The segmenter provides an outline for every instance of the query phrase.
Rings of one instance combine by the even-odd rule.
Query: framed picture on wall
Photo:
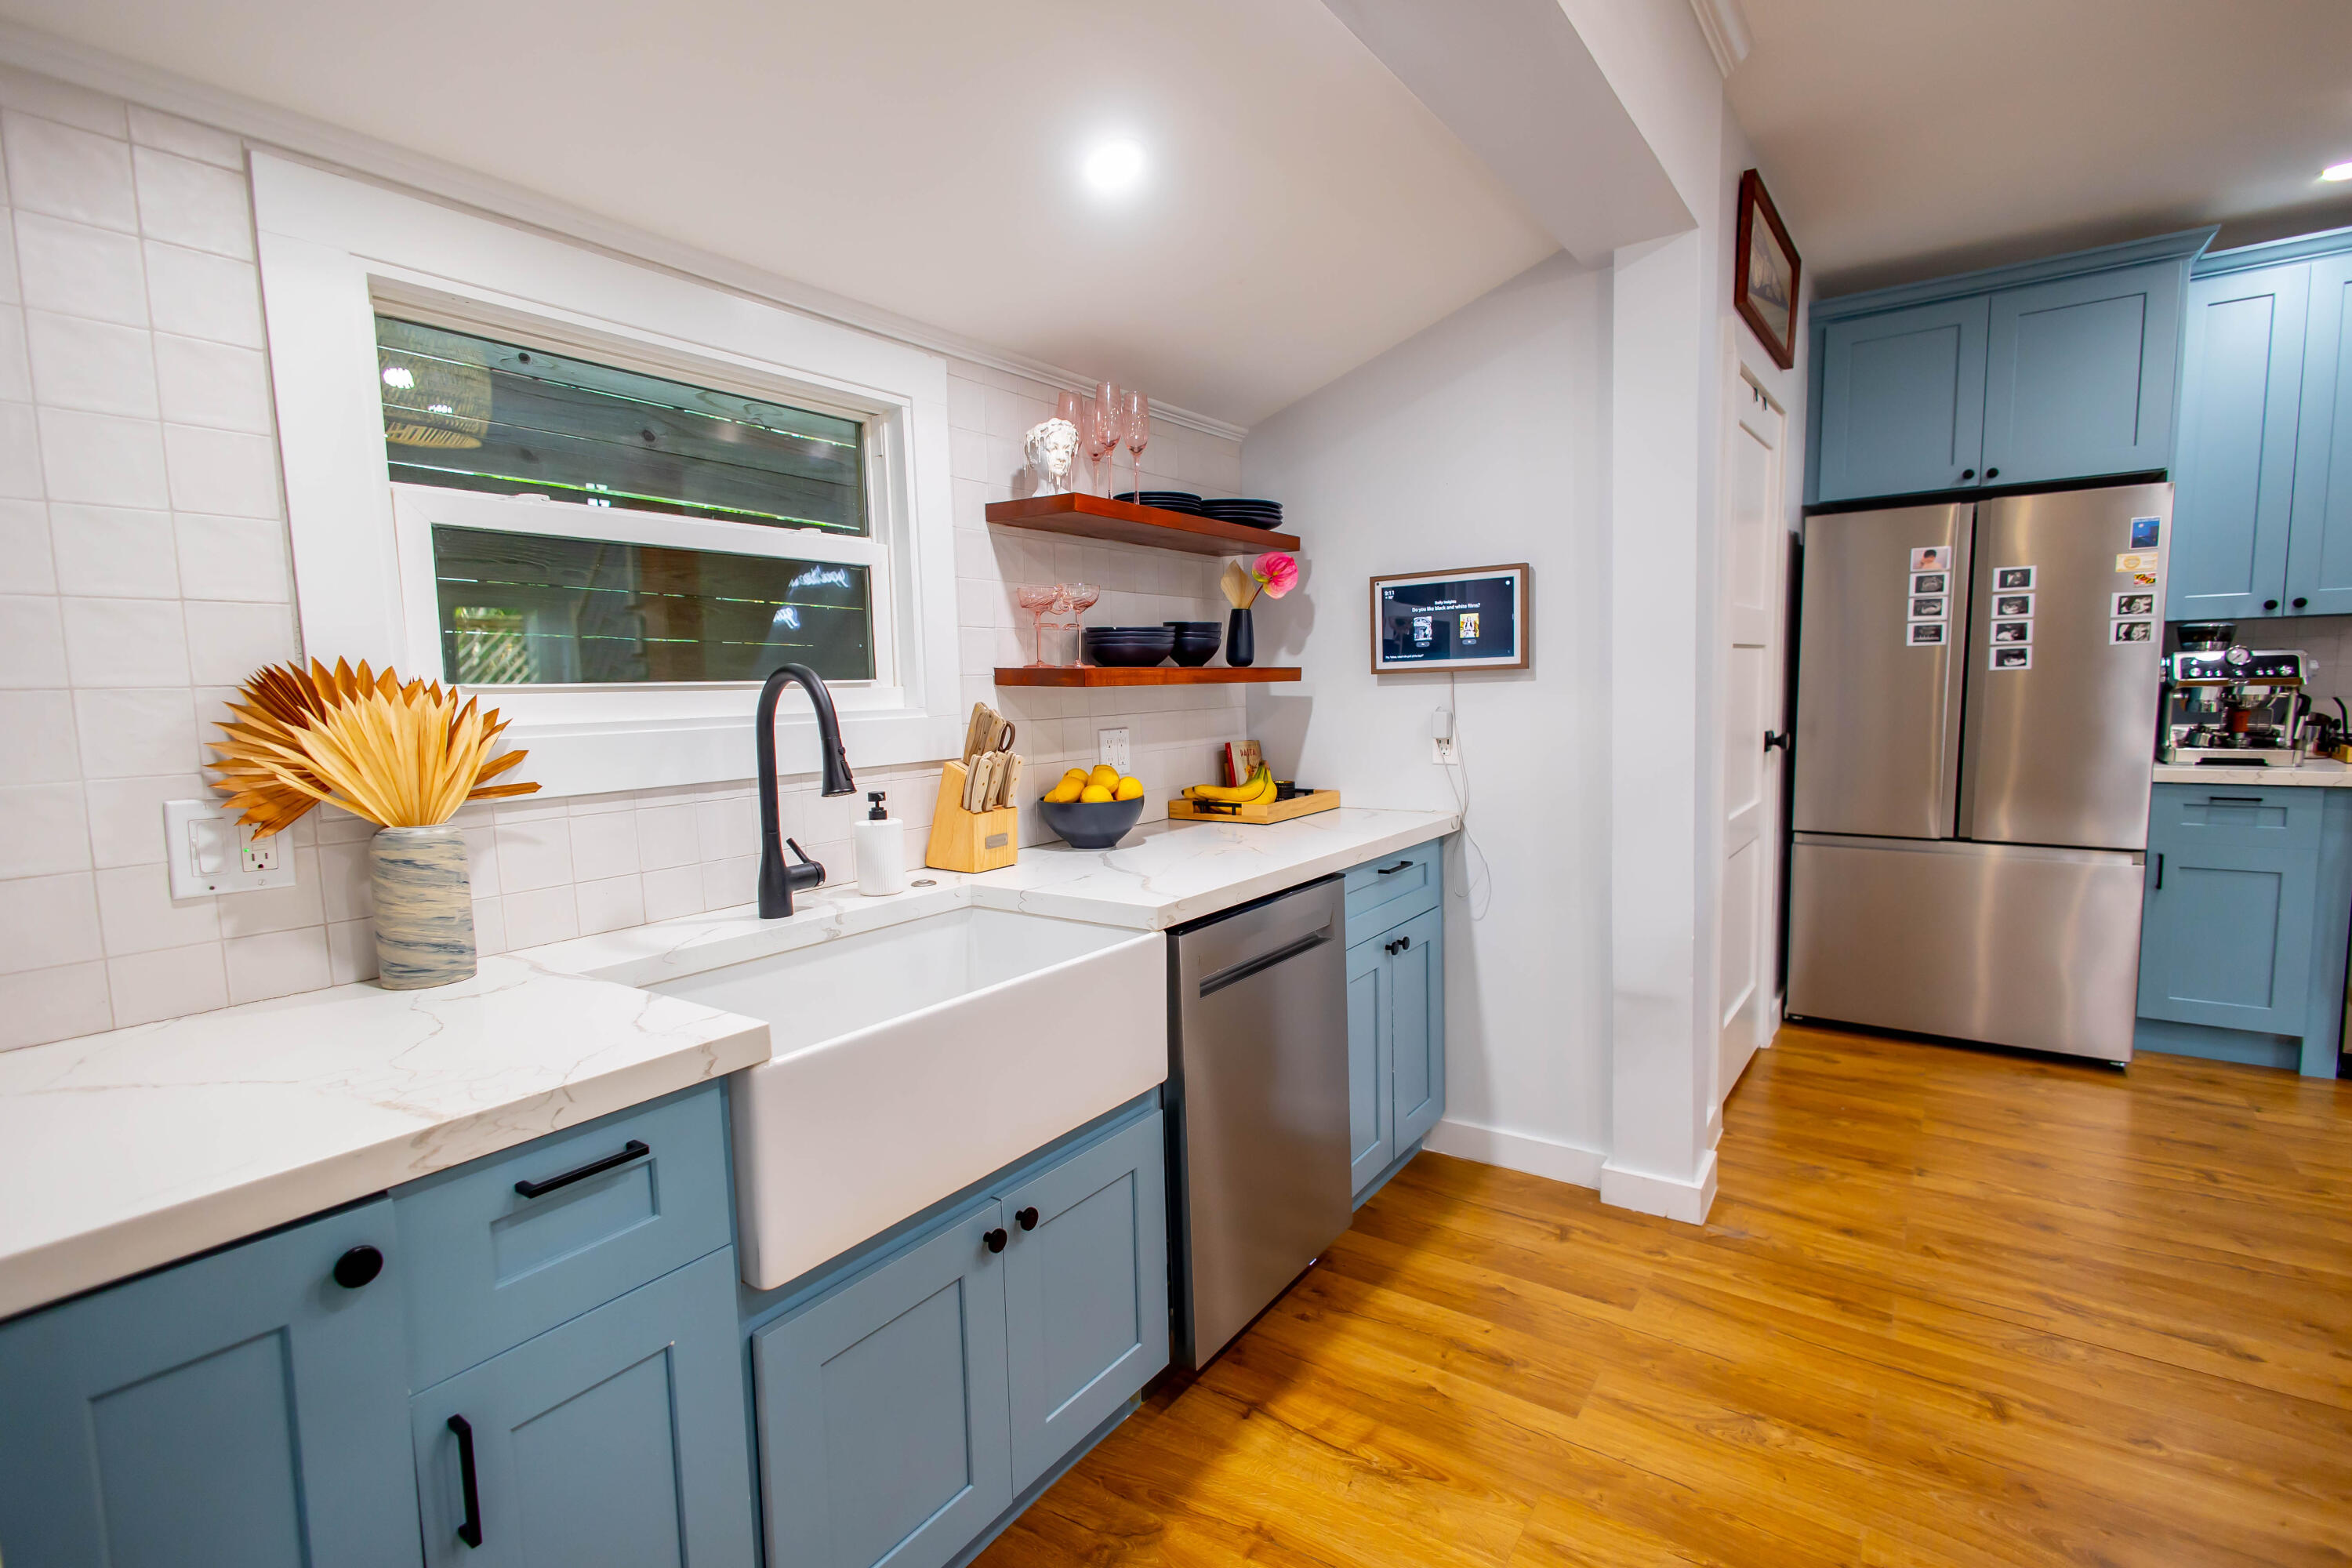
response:
[[[1794,367],[1794,318],[1801,262],[1756,169],[1748,169],[1741,176],[1738,195],[1735,306],[1781,369]]]

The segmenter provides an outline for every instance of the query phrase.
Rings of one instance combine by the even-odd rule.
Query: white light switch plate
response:
[[[1097,731],[1098,762],[1112,768],[1123,776],[1132,773],[1129,757],[1129,730],[1123,727]]]
[[[289,847],[281,834],[255,842],[250,828],[234,822],[234,814],[213,801],[183,800],[163,802],[164,834],[172,898],[183,899],[283,888],[296,885],[296,871]]]

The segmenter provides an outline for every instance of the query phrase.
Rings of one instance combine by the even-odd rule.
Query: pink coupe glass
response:
[[[1018,606],[1033,615],[1033,646],[1035,655],[1028,668],[1046,668],[1042,643],[1043,617],[1047,611],[1055,609],[1066,591],[1059,584],[1048,585],[1022,585],[1015,590]]]

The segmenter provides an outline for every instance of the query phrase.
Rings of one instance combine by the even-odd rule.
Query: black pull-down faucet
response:
[[[792,915],[793,889],[816,887],[824,880],[824,867],[809,859],[795,843],[789,846],[797,864],[786,863],[779,817],[773,714],[783,685],[796,680],[807,690],[817,722],[824,797],[852,794],[856,786],[848,765],[830,691],[816,672],[803,664],[785,664],[767,677],[758,701],[755,731],[762,840],[758,881],[758,914],[765,921]]]

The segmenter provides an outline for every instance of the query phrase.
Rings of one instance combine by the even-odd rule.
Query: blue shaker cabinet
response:
[[[1989,301],[1979,295],[1830,322],[1821,335],[1822,376],[1819,500],[1826,501],[1950,489],[1977,479],[1983,441]]]
[[[2283,599],[2296,461],[2296,433],[2309,289],[2308,268],[2294,265],[2196,278],[2189,284],[2183,403],[2167,604],[2168,618],[2237,620],[2278,611]]]
[[[1421,1141],[1441,1118],[1444,1105],[1443,911],[1433,909],[1399,926],[1381,945],[1395,942],[1397,951],[1388,956],[1383,1012],[1389,1033],[1395,1144],[1400,1150]]]
[[[0,1559],[14,1568],[374,1568],[417,1563],[415,1491],[407,1453],[401,1268],[390,1201],[363,1203],[0,1326]],[[337,1262],[362,1247],[383,1258],[383,1272],[352,1286],[336,1283]],[[357,1280],[365,1268],[346,1264],[344,1278]]]
[[[2310,264],[2309,302],[2303,363],[2301,408],[2296,428],[2293,516],[2287,565],[2288,605],[2301,614],[2352,614],[2352,255],[2336,254]]]
[[[2108,269],[1992,293],[1985,378],[1983,458],[1985,481],[2010,486],[2162,468],[2170,461],[2184,268],[2172,261]]]
[[[1360,1192],[1392,1164],[1396,1154],[1388,1037],[1381,1003],[1387,957],[1379,940],[1369,940],[1348,948],[1345,967],[1350,1121],[1351,1192]]]
[[[1434,841],[1349,871],[1346,969],[1349,1077],[1351,1189],[1360,1205],[1412,1152],[1443,1116],[1444,1099],[1443,845]]]

